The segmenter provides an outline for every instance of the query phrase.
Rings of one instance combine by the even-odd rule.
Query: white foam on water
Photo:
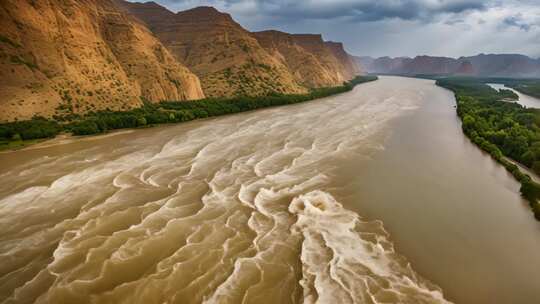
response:
[[[373,98],[357,89],[352,93],[300,105],[219,118],[178,133],[180,126],[160,130],[157,136],[140,137],[120,148],[93,147],[91,151],[55,156],[48,162],[42,158],[32,162],[32,168],[23,166],[24,175],[12,174],[19,189],[0,188],[0,197],[0,229],[6,233],[0,238],[0,256],[9,261],[0,267],[0,302],[11,303],[296,303],[446,303],[440,290],[414,272],[404,258],[396,253],[381,222],[364,220],[337,202],[326,187],[333,179],[328,173],[339,165],[339,159],[367,159],[371,150],[384,149],[384,143],[373,139],[375,135],[383,131],[392,119],[419,105],[418,95],[405,89],[405,93],[383,92],[382,98]],[[32,172],[52,172],[46,176]]]
[[[373,239],[362,239],[363,230],[357,226],[376,225],[377,223],[362,222],[356,213],[346,210],[328,193],[321,191],[314,191],[296,197],[288,208],[290,212],[297,215],[297,221],[292,227],[292,232],[303,236],[301,257],[303,277],[300,283],[304,289],[304,303],[447,303],[443,298],[441,290],[417,278],[418,276],[411,269],[395,260],[395,253],[392,247],[386,248],[380,243],[389,244],[386,233],[382,231],[374,235]]]

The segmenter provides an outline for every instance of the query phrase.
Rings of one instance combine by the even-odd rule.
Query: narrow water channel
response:
[[[497,90],[503,89],[510,90],[517,94],[519,98],[516,102],[528,108],[540,108],[540,99],[534,97],[529,95],[524,94],[512,88],[508,87],[507,87],[503,84],[489,83],[488,85]]]

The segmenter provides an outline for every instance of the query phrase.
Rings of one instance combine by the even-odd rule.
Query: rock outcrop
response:
[[[348,67],[344,59],[340,53],[339,46],[331,42],[327,42],[323,41],[322,36],[318,34],[294,34],[292,36],[294,42],[315,56],[328,71],[336,78],[339,83],[349,80],[354,77],[354,73],[350,72],[356,69],[353,67]]]
[[[461,61],[459,66],[455,72],[454,73],[455,75],[464,76],[469,76],[474,75],[476,74],[475,69],[471,62],[466,60],[462,61]]]
[[[403,64],[400,69],[408,74],[425,75],[448,75],[456,73],[461,64],[460,62],[452,58],[446,57],[420,56],[418,56],[410,60],[403,61]]]
[[[346,52],[344,48],[343,43],[330,41],[329,42],[325,42],[325,44],[336,58],[338,60],[339,64],[338,68],[342,73],[346,80],[349,80],[353,78],[357,75],[361,73],[360,66],[356,62],[352,56]]]
[[[198,99],[204,97],[198,78],[176,60],[162,44],[142,23],[127,15],[110,0],[3,0],[0,9],[0,104],[0,120],[28,119],[35,115],[51,117],[56,114],[83,113],[89,111],[105,109],[121,110],[140,106],[145,98],[149,101]]]
[[[244,29],[228,14],[220,12],[211,7],[201,7],[174,13],[154,2],[136,3],[119,0],[3,0],[0,9],[0,121],[25,120],[37,115],[47,117],[62,116],[100,110],[125,110],[140,106],[146,101],[153,102],[164,100],[189,100],[210,97],[226,97],[242,95],[263,95],[275,92],[290,94],[307,92],[312,88],[340,85],[360,73],[360,68],[352,56],[347,53],[341,43],[323,41],[321,35],[300,35],[271,31],[252,33]]]
[[[203,89],[206,95],[214,97],[240,95],[263,95],[271,92],[292,93],[300,93],[308,91],[296,79],[282,61],[268,53],[250,33],[233,20],[229,14],[222,13],[211,7],[199,7],[185,11],[174,13],[152,2],[144,3],[134,3],[119,1],[124,8],[136,17],[147,24],[149,29],[167,46],[178,60],[200,77]]]
[[[357,62],[363,69],[365,71],[369,73],[378,73],[382,74],[389,73],[397,73],[397,71],[402,71],[403,66],[413,59],[406,57],[401,57],[393,58],[385,56],[385,57],[374,58],[370,57],[356,57]]]
[[[343,81],[344,77],[326,65],[313,53],[296,43],[294,35],[278,31],[271,30],[269,31],[256,32],[252,34],[269,53],[283,62],[288,68],[299,83],[307,87],[324,87],[338,85]]]

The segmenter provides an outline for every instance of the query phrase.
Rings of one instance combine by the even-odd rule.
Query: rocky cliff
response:
[[[336,58],[338,60],[339,64],[338,68],[340,69],[344,77],[348,80],[352,79],[357,75],[361,73],[360,66],[356,62],[353,57],[353,56],[347,53],[344,48],[343,43],[330,41],[325,43],[325,45]]]
[[[291,93],[305,93],[311,88],[340,85],[361,72],[358,65],[346,51],[341,43],[323,41],[321,35],[295,35],[274,31],[252,33],[244,29],[229,15],[210,7],[199,7],[185,11],[174,13],[153,2],[137,3],[114,0],[3,0],[0,9],[0,82],[0,121],[28,119],[36,115],[50,117],[57,115],[82,114],[86,112],[106,109],[124,110],[140,106],[145,101],[182,100],[243,95],[264,95],[272,92]]]
[[[294,34],[292,36],[294,42],[315,56],[325,69],[326,68],[339,83],[349,80],[354,77],[354,72],[351,72],[356,68],[347,65],[347,60],[343,54],[344,50],[339,50],[340,46],[335,44],[335,43],[323,41],[322,36],[318,34]]]
[[[204,97],[198,78],[184,66],[178,63],[170,53],[142,23],[127,15],[109,0],[2,0],[0,11],[0,104],[0,120],[28,119],[35,115],[50,116],[57,114],[82,113],[86,111],[105,109],[127,109],[142,105],[142,98],[151,101],[196,99]]]
[[[471,62],[467,60],[461,60],[459,66],[453,73],[453,74],[463,76],[468,76],[475,75],[476,73],[475,69]]]
[[[266,50],[272,55],[277,58],[285,64],[299,83],[307,87],[321,87],[339,85],[343,81],[344,77],[324,63],[316,54],[303,47],[295,41],[294,35],[282,32],[272,30],[252,33],[253,35]]]
[[[200,77],[204,92],[209,96],[259,95],[271,92],[294,93],[306,92],[306,88],[299,83],[282,61],[268,53],[251,34],[232,19],[230,15],[222,13],[211,7],[200,7],[185,11],[173,13],[153,2],[143,3],[134,3],[119,1],[124,8],[136,17],[146,23],[151,31],[167,46],[178,60]]]
[[[412,60],[411,58],[403,57],[392,58],[390,57],[381,57],[377,58],[367,57],[356,57],[357,62],[361,67],[365,71],[369,73],[395,73],[402,70],[403,66]]]
[[[452,58],[446,57],[418,56],[410,60],[404,60],[402,65],[398,70],[399,72],[409,74],[419,74],[430,75],[434,74],[441,75],[447,75],[456,73],[462,63]]]

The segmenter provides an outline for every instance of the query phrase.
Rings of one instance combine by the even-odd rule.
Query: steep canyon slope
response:
[[[253,35],[266,50],[275,57],[279,58],[293,73],[298,82],[307,87],[321,87],[334,85],[338,85],[344,81],[348,80],[360,73],[359,68],[350,55],[345,52],[342,44],[330,42],[324,42],[321,35],[298,35],[272,30],[252,33]],[[308,43],[311,38],[312,44]]]
[[[138,21],[124,14],[111,0],[94,1],[56,0],[4,0],[0,8],[0,67],[0,120],[28,119],[35,115],[52,116],[56,114],[79,113],[107,108],[117,110],[133,108],[142,104],[142,100],[155,101],[170,99],[178,100],[197,99],[204,97],[198,78],[185,67],[178,63],[166,48]]]
[[[252,33],[246,30],[229,15],[210,7],[199,7],[185,11],[174,13],[153,2],[135,3],[118,0],[6,0],[1,2],[0,11],[0,121],[26,120],[36,116],[51,117],[85,113],[100,110],[125,110],[140,106],[146,101],[157,102],[164,100],[190,100],[208,97],[228,97],[240,95],[263,95],[275,92],[288,94],[305,93],[314,88],[340,85],[361,72],[357,64],[340,43],[323,41],[321,35],[300,35],[271,31]]]
[[[150,30],[169,48],[179,61],[186,65],[201,78],[205,93],[209,96],[228,96],[241,94],[260,95],[271,92],[292,93],[306,92],[307,88],[339,85],[344,81],[351,79],[360,72],[356,63],[345,51],[342,44],[323,41],[321,35],[296,35],[275,31],[267,31],[251,33],[235,22],[229,14],[220,12],[211,7],[199,7],[185,11],[174,13],[154,2],[134,3],[117,0],[126,10],[147,24]],[[314,47],[301,41],[304,36],[314,36]]]
[[[251,34],[232,19],[229,14],[222,13],[211,7],[199,7],[178,13],[174,13],[153,2],[141,3],[133,3],[122,1],[118,1],[132,14],[147,24],[149,29],[167,46],[178,60],[199,76],[205,93],[211,97],[230,96],[241,94],[252,95],[259,95],[271,92],[294,93],[302,93],[307,91],[295,79],[285,65],[265,51]]]

